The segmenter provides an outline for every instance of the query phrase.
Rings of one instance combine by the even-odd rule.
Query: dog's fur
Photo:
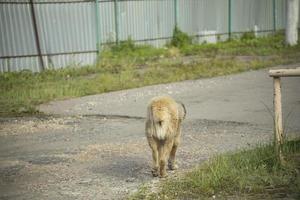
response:
[[[167,159],[168,161],[168,166],[170,170],[174,170],[179,167],[175,164],[175,157],[176,151],[180,141],[181,129],[181,124],[184,119],[186,115],[186,111],[185,107],[182,103],[178,103],[170,97],[166,96],[160,96],[152,99],[149,104],[147,110],[146,131],[146,135],[149,145],[152,150],[153,163],[152,172],[153,176],[167,177],[166,169]]]

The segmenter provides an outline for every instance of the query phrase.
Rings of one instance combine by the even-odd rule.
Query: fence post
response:
[[[277,10],[276,4],[276,0],[273,0],[273,32],[275,33],[277,28],[276,25],[277,22],[276,17],[277,19],[276,13],[277,15],[276,8]]]
[[[277,156],[280,162],[281,163],[282,163],[283,157],[282,153],[283,135],[282,113],[281,94],[281,84],[280,77],[273,77],[274,81],[274,122],[275,140],[275,148]]]
[[[273,77],[274,87],[274,134],[275,152],[278,160],[281,165],[285,165],[285,161],[283,156],[282,147],[284,141],[283,132],[282,108],[281,99],[281,83],[280,78],[283,77],[293,77],[300,76],[300,67],[293,69],[284,69],[270,70],[269,72],[269,76]]]
[[[178,10],[179,12],[178,4],[178,0],[174,0],[174,13],[175,27],[178,27]]]
[[[96,27],[95,25],[96,29],[96,44],[98,55],[99,56],[101,49],[101,41],[100,32],[99,17],[100,17],[99,14],[99,0],[95,0],[95,10],[96,16],[95,14],[96,20],[95,18]]]
[[[118,45],[119,41],[119,9],[118,0],[114,0],[114,6],[115,22],[115,26],[116,42]]]
[[[300,67],[298,67],[294,69],[280,69],[270,70],[269,72],[269,76],[273,77],[274,87],[274,138],[275,152],[278,160],[281,165],[285,165],[285,162],[282,151],[282,146],[284,141],[283,132],[282,118],[281,97],[281,91],[280,78],[283,77],[289,77],[300,76]]]
[[[231,38],[231,31],[232,33],[231,27],[232,13],[232,9],[231,2],[232,4],[231,0],[228,0],[228,36],[230,40]]]
[[[40,62],[42,71],[45,69],[45,68],[42,55],[40,45],[40,41],[38,32],[36,19],[34,7],[33,0],[30,0],[30,5],[31,15],[33,26],[35,38],[36,47],[37,49]]]

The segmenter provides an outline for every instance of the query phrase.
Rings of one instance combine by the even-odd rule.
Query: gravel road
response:
[[[52,102],[39,106],[40,110],[51,115],[47,117],[6,118],[0,119],[0,199],[122,199],[136,190],[142,183],[157,182],[161,180],[152,177],[150,172],[151,156],[144,134],[144,119],[147,102],[154,96],[162,94],[168,94],[185,103],[188,113],[187,118],[183,125],[183,132],[182,143],[178,151],[179,173],[202,163],[206,159],[216,154],[244,148],[250,148],[260,143],[268,142],[273,138],[272,119],[269,109],[272,109],[272,79],[268,77],[266,69],[228,76],[152,86],[61,101]],[[300,132],[300,78],[283,79],[283,108],[286,121],[286,132],[289,137],[298,137]],[[169,172],[171,177],[177,174]]]

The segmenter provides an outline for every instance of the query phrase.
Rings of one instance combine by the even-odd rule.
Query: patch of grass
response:
[[[251,32],[247,32],[243,33],[240,39],[243,40],[251,40],[255,39],[255,34],[252,30]]]
[[[280,33],[275,34],[271,36],[265,37],[259,37],[255,38],[251,33],[246,33],[239,39],[233,39],[229,41],[221,42],[214,44],[191,45],[183,47],[181,50],[182,54],[187,55],[199,55],[208,56],[225,55],[229,55],[233,56],[242,55],[262,56],[279,55],[288,54],[292,52],[300,52],[300,44],[293,47],[289,47],[284,44],[284,35]]]
[[[296,62],[300,62],[300,45],[293,47],[286,47],[282,45],[283,41],[283,37],[279,35],[269,37],[243,40],[236,40],[215,44],[193,45],[184,45],[178,48],[174,47],[166,48],[156,48],[145,45],[137,45],[130,39],[123,41],[118,45],[112,45],[105,48],[101,55],[101,59],[96,65],[77,68],[68,68],[57,70],[47,70],[41,73],[34,73],[26,71],[15,73],[6,73],[0,74],[0,116],[32,114],[37,114],[36,105],[53,100],[70,98],[94,94],[155,84],[225,75],[272,66],[278,64],[283,64]],[[245,61],[236,58],[236,55],[253,55],[267,55],[271,57],[267,59],[261,59],[254,57],[249,61]],[[182,55],[195,55],[201,57],[197,62],[183,63]]]
[[[178,178],[174,178],[162,183],[158,188],[162,188],[157,192],[151,192],[145,186],[138,192],[130,197],[130,199],[203,199],[215,197],[219,198],[234,197],[236,198],[247,197],[254,199],[269,198],[276,197],[276,195],[289,195],[293,194],[293,198],[299,198],[300,193],[300,176],[299,172],[300,160],[300,140],[287,142],[284,146],[284,152],[286,156],[287,162],[285,166],[279,165],[275,156],[273,145],[264,145],[251,150],[245,150],[237,153],[233,153],[217,156],[208,161],[196,169]]]
[[[130,38],[126,39],[128,40],[122,41],[118,44],[113,44],[105,46],[103,51],[101,52],[99,65],[100,64],[104,65],[103,64],[109,61],[110,62],[123,62],[125,61],[130,63],[134,62],[135,63],[142,63],[148,60],[154,60],[160,57],[164,57],[167,53],[166,49],[164,48],[155,48],[149,45],[139,45],[135,44],[133,40]]]

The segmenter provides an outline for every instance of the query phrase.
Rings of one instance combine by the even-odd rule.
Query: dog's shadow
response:
[[[150,162],[145,158],[147,157],[136,157],[130,156],[126,156],[114,157],[103,162],[98,162],[93,165],[90,169],[93,173],[101,175],[108,176],[124,180],[138,179],[142,180],[151,178],[152,176],[150,170]]]

